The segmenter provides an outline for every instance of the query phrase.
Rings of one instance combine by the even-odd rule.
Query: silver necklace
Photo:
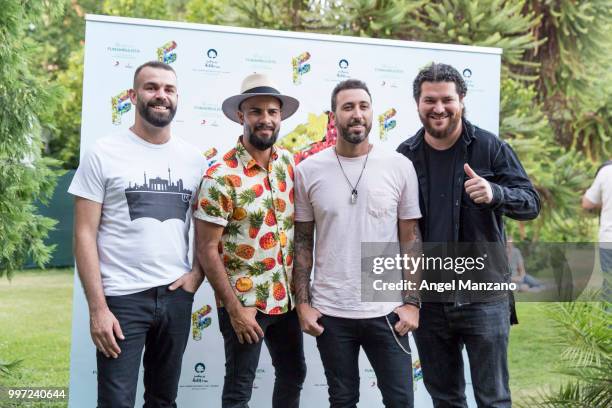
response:
[[[341,163],[335,145],[334,148],[334,152],[343,175],[345,178],[351,190],[351,194],[350,203],[355,204],[358,197],[358,193],[357,188],[360,181],[364,172],[368,160],[370,149],[371,151],[371,146],[369,146],[364,163],[357,181],[355,185],[353,186],[346,174]]]

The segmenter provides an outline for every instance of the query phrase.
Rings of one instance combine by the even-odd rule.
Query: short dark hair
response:
[[[462,99],[467,93],[467,87],[462,76],[455,68],[450,65],[432,62],[418,73],[413,83],[413,95],[417,105],[421,94],[421,89],[423,82],[451,82],[455,83],[457,93]]]
[[[331,108],[332,112],[335,112],[337,105],[337,95],[340,91],[352,89],[361,89],[365,91],[371,99],[371,95],[367,86],[363,81],[356,79],[348,79],[337,84],[335,88],[333,89],[331,97]]]
[[[138,76],[142,69],[149,67],[157,69],[161,69],[173,72],[176,77],[176,73],[174,69],[169,65],[165,63],[159,61],[153,60],[154,61],[149,61],[139,66],[135,71],[133,79],[133,85],[135,88],[136,84],[136,80]]]

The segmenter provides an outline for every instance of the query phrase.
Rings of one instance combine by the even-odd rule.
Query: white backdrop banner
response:
[[[200,149],[212,164],[233,146],[241,132],[240,126],[226,119],[221,110],[222,101],[229,96],[238,93],[242,79],[250,73],[259,72],[272,76],[282,92],[296,97],[302,103],[296,114],[282,123],[280,143],[295,151],[321,140],[325,134],[331,92],[336,83],[349,78],[359,78],[367,83],[373,98],[374,122],[370,138],[372,143],[392,150],[421,127],[412,93],[412,83],[419,69],[433,61],[451,64],[462,74],[468,86],[465,104],[469,119],[477,125],[494,133],[498,133],[501,49],[261,30],[102,16],[87,15],[81,138],[81,156],[86,152],[97,138],[128,128],[134,122],[134,109],[126,92],[131,86],[135,68],[146,61],[159,60],[171,64],[177,73],[179,92],[178,109],[172,127],[173,134],[186,139]],[[184,356],[177,403],[181,407],[219,407],[224,374],[224,351],[211,287],[206,282],[196,295],[193,308],[191,336]],[[90,338],[87,304],[79,281],[75,273],[69,408],[95,407],[96,403],[96,375],[95,348]],[[328,406],[327,384],[314,339],[305,334],[305,349],[308,372],[301,400],[304,408]],[[263,347],[250,407],[270,407],[274,373],[267,349]],[[382,402],[373,371],[363,353],[360,357],[361,394],[359,407],[379,407]],[[415,400],[415,407],[432,407],[422,381],[422,374],[415,345],[412,341]],[[466,363],[467,392],[471,407],[475,405],[469,380],[469,369]],[[142,371],[136,406],[142,406]]]

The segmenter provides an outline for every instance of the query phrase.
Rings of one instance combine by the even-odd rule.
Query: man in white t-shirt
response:
[[[592,185],[585,193],[582,199],[582,207],[587,210],[591,210],[600,209],[600,224],[599,235],[600,257],[600,263],[603,274],[603,283],[602,296],[608,301],[612,300],[612,229],[612,162],[606,162],[599,170]]]
[[[75,196],[75,259],[89,307],[91,336],[97,349],[98,407],[134,407],[141,357],[144,365],[145,407],[175,407],[182,359],[189,335],[193,297],[204,277],[197,263],[191,265],[188,258],[191,217],[191,198],[196,189],[205,166],[205,159],[195,148],[171,133],[170,125],[175,114],[178,100],[176,74],[169,65],[154,61],[143,64],[135,71],[133,88],[129,92],[131,102],[135,107],[135,123],[129,130],[99,139],[82,160],[68,191]]]
[[[397,293],[392,302],[363,302],[362,283],[362,243],[420,243],[418,220],[421,216],[418,200],[418,183],[412,162],[401,155],[370,144],[368,137],[372,124],[371,96],[365,83],[358,80],[348,80],[338,84],[332,92],[331,103],[332,113],[339,135],[336,145],[320,152],[296,166],[295,193],[295,262],[293,276],[297,309],[302,330],[316,337],[327,380],[331,407],[355,407],[359,399],[359,382],[358,355],[363,348],[376,374],[384,405],[388,407],[413,407],[412,364],[407,333],[417,328],[420,304],[418,292]],[[310,288],[310,274],[314,263],[314,280]]]

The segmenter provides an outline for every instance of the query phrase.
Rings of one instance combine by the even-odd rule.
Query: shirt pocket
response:
[[[389,192],[384,190],[372,190],[368,192],[367,201],[367,211],[372,217],[378,218],[397,217],[397,198]]]

